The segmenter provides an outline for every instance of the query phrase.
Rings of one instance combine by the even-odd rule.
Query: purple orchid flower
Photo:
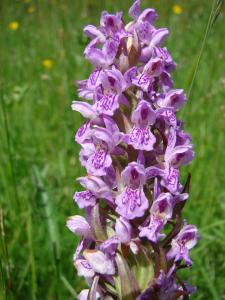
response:
[[[92,131],[92,142],[82,144],[83,147],[80,153],[80,157],[81,163],[85,166],[87,170],[90,175],[102,176],[107,174],[107,168],[111,167],[112,162],[111,155],[115,151],[117,150],[117,146],[122,139],[122,135],[116,127],[114,132],[110,132],[107,128],[103,128],[98,126],[95,126]]]
[[[145,185],[146,178],[145,174],[145,170],[143,166],[135,162],[128,165],[122,173],[121,176],[122,181],[125,185],[124,190],[117,196],[115,201],[117,205],[116,211],[122,216],[128,220],[143,216],[149,205],[148,200],[145,195],[143,188],[144,183]]]
[[[153,50],[152,56],[155,57],[160,57],[164,62],[165,71],[169,73],[170,72],[174,71],[176,67],[176,63],[174,61],[172,57],[168,51],[166,47],[160,48],[162,47],[154,47]],[[162,29],[161,32],[162,34]]]
[[[137,107],[134,111],[131,117],[131,120],[133,124],[134,122],[134,126],[129,134],[125,140],[128,144],[133,146],[135,149],[140,150],[144,150],[149,151],[153,150],[153,146],[156,142],[156,138],[155,137],[151,131],[150,126],[154,124],[156,117],[156,115],[150,104],[146,101],[145,100],[141,100]]]
[[[164,157],[164,163],[156,167],[150,167],[146,169],[146,175],[148,179],[155,176],[161,176],[162,178],[161,184],[171,192],[174,193],[178,192],[179,188],[179,166],[185,165],[189,163],[193,160],[194,154],[191,144],[188,144],[176,146],[177,134],[175,127],[171,127],[168,136],[168,141],[167,146]]]
[[[116,255],[115,254],[119,244],[119,239],[116,235],[103,242],[100,246],[100,250],[104,252],[104,253],[108,255],[108,257],[112,257]]]
[[[181,230],[177,236],[172,240],[171,244],[171,248],[170,250],[167,254],[167,258],[170,259],[175,259],[175,262],[182,260],[184,260],[188,266],[192,265],[192,261],[189,257],[189,250],[193,248],[196,244],[198,240],[198,235],[197,228],[193,225],[185,225]]]
[[[113,70],[103,70],[100,76],[100,80],[101,84],[95,91],[94,101],[95,101],[94,107],[98,114],[103,114],[107,115],[112,116],[114,113],[119,107],[119,102],[124,101],[124,97],[122,93],[126,88],[126,82],[120,71],[115,68],[111,69]]]
[[[155,78],[161,75],[163,71],[164,65],[163,60],[160,58],[152,58],[154,59],[150,59],[148,63],[144,66],[143,70],[140,75],[139,74],[135,80],[133,80],[133,84],[134,84],[142,89],[143,91],[148,92],[150,88],[151,88]]]
[[[101,18],[100,23],[100,27],[98,30],[95,26],[89,25],[84,28],[84,32],[87,36],[91,38],[92,40],[86,48],[84,52],[87,59],[93,64],[100,67],[106,67],[112,64],[118,51],[119,46],[121,41],[127,36],[122,19],[122,13],[117,13],[116,15],[108,14],[107,12],[103,12]],[[102,45],[102,49],[97,48],[100,45]]]
[[[158,196],[158,197],[153,203],[150,210],[150,218],[149,225],[145,227],[142,227],[139,236],[142,237],[146,237],[151,241],[155,243],[162,237],[166,236],[165,235],[160,233],[164,226],[167,222],[172,216],[173,209],[172,202],[172,197],[170,193],[163,193]]]
[[[185,103],[186,99],[186,97],[183,90],[179,89],[175,90],[170,90],[163,98],[159,98],[157,101],[158,105],[161,107],[172,107],[176,110],[177,110]]]

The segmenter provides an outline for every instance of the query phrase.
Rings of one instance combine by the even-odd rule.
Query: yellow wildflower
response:
[[[36,9],[34,5],[32,5],[28,7],[27,12],[30,14],[34,13]]]
[[[45,67],[47,69],[51,69],[52,68],[54,63],[53,60],[49,59],[44,59],[42,62],[43,67]]]
[[[183,8],[179,5],[175,5],[177,4],[173,5],[172,10],[173,8],[173,13],[179,15],[183,12]]]
[[[17,30],[19,27],[19,22],[15,21],[13,21],[8,24],[9,29],[13,30]]]

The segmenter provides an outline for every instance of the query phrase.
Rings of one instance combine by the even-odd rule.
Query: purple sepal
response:
[[[135,20],[138,19],[139,16],[141,12],[140,9],[140,0],[136,0],[130,8],[129,11],[129,16]]]
[[[166,163],[174,168],[178,168],[183,165],[189,164],[193,159],[194,157],[194,153],[192,149],[192,145],[180,145],[182,146],[178,146],[174,147],[171,151],[165,153],[165,161]]]
[[[91,267],[96,273],[108,275],[114,275],[115,273],[115,266],[113,260],[111,259],[105,254],[101,251],[97,250],[85,250],[83,254],[85,258],[89,263]]]
[[[159,98],[157,102],[160,107],[172,107],[176,110],[180,109],[180,108],[186,101],[187,100],[186,95],[185,95],[183,90],[181,89],[177,89],[175,90],[171,90],[164,96],[166,97]]]
[[[96,118],[97,116],[95,109],[89,104],[85,102],[79,101],[73,101],[72,104],[72,110],[74,110],[81,113],[85,118],[92,119]]]
[[[92,238],[92,235],[90,226],[84,217],[77,215],[76,216],[72,216],[68,218],[67,222],[67,226],[69,230],[75,234],[80,235],[86,238]]]
[[[114,236],[105,241],[100,245],[100,250],[104,252],[105,253],[110,256],[114,256],[116,252],[119,242],[119,238],[116,236]]]
[[[115,228],[116,234],[120,241],[120,242],[125,244],[129,243],[131,239],[132,229],[131,225],[128,220],[127,220],[122,217],[121,217],[116,220]]]
[[[78,130],[75,136],[75,141],[80,144],[84,143],[86,141],[90,138],[91,134],[90,123],[90,121],[86,121]]]

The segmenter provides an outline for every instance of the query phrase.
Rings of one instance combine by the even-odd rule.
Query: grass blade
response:
[[[37,299],[37,281],[36,270],[36,266],[34,254],[33,243],[33,228],[32,224],[33,224],[32,218],[32,214],[31,207],[29,207],[28,210],[29,210],[28,212],[27,231],[28,239],[28,243],[30,251],[30,259],[31,275],[31,289],[32,299],[35,300]]]
[[[15,198],[15,200],[16,208],[20,208],[20,205],[18,193],[17,181],[16,177],[14,160],[12,151],[11,142],[10,132],[8,123],[8,119],[4,97],[3,91],[1,88],[1,103],[3,115],[4,127],[6,137],[7,147],[8,156],[11,170],[11,174],[12,178],[14,193],[13,198]]]
[[[210,14],[207,25],[204,36],[203,41],[201,46],[200,51],[198,55],[197,62],[195,66],[195,67],[192,79],[191,78],[191,83],[188,92],[188,97],[189,99],[192,91],[192,90],[196,77],[199,67],[199,66],[203,53],[206,43],[206,42],[210,29],[211,20],[213,15],[215,3],[215,0],[212,1],[212,6]]]

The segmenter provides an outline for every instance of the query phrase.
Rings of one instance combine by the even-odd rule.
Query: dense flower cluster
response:
[[[121,13],[114,14],[102,13],[99,28],[89,25],[84,28],[84,32],[91,40],[84,52],[86,58],[94,65],[94,69],[88,79],[79,81],[79,96],[87,101],[73,101],[72,109],[81,113],[87,120],[76,133],[75,139],[81,146],[80,161],[87,171],[87,176],[77,179],[85,190],[75,193],[74,200],[85,212],[85,217],[76,215],[69,218],[67,225],[72,232],[82,237],[74,256],[74,263],[80,276],[84,276],[90,288],[81,292],[77,299],[167,299],[186,299],[195,290],[178,278],[177,271],[182,268],[191,266],[192,262],[189,256],[189,250],[196,245],[198,237],[196,226],[187,224],[180,215],[188,196],[189,178],[183,187],[179,180],[180,167],[191,162],[194,156],[193,147],[190,136],[183,131],[183,122],[177,119],[176,113],[187,100],[183,90],[174,88],[171,72],[177,67],[168,51],[162,44],[169,33],[167,28],[157,28],[153,25],[158,16],[153,8],[140,11],[140,0],[136,0],[128,12],[133,21],[125,26]]]

